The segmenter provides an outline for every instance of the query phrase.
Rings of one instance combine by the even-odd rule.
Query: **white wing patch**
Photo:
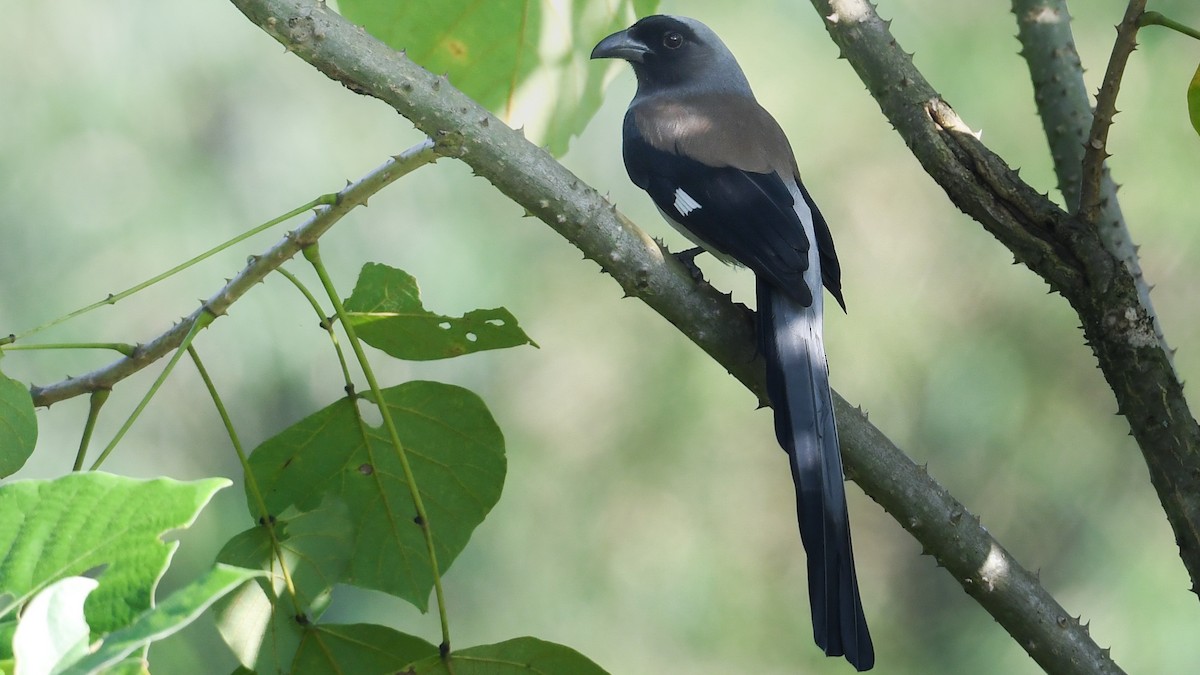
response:
[[[701,208],[701,204],[692,197],[681,188],[677,188],[674,194],[675,198],[674,203],[674,207],[682,216],[686,216],[692,212]]]

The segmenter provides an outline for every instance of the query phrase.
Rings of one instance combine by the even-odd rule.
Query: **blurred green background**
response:
[[[767,410],[675,330],[617,287],[559,237],[453,161],[442,161],[385,190],[323,240],[323,254],[347,295],[360,265],[369,259],[400,267],[418,277],[429,309],[449,314],[504,304],[541,346],[410,365],[379,358],[385,383],[428,377],[468,386],[483,395],[507,436],[510,474],[503,498],[446,577],[456,647],[532,635],[573,646],[615,673],[750,673],[849,672],[813,647],[790,479]],[[1200,663],[1200,611],[1135,445],[1065,303],[950,204],[912,158],[834,47],[808,2],[663,2],[664,11],[696,15],[718,31],[739,57],[761,100],[788,130],[807,184],[835,231],[850,314],[827,320],[833,385],[958,497],[1010,549],[1131,673],[1194,673]],[[223,1],[85,3],[45,0],[6,5],[0,41],[0,333],[18,332],[130,285],[360,175],[421,137],[382,102],[352,94],[293,57]],[[1200,145],[1186,118],[1184,91],[1200,55],[1200,44],[1162,29],[1147,29],[1126,75],[1111,145],[1115,179],[1183,379],[1200,375],[1200,315],[1196,310],[1200,229],[1195,207]],[[849,487],[860,581],[882,673],[1033,673],[1037,666],[876,504]],[[880,10],[934,84],[982,138],[1043,191],[1055,185],[1007,2],[883,0]],[[289,284],[276,276],[241,301],[197,343],[250,446],[343,394],[337,364],[310,310]],[[239,474],[228,442],[194,372],[182,366],[105,468],[128,475],[189,477]],[[280,236],[274,231],[137,297],[39,337],[48,340],[145,340],[159,333]],[[619,121],[634,87],[627,68],[614,80],[604,107],[563,161],[673,249],[683,244],[625,177],[618,150]],[[184,540],[165,589],[198,575],[225,539],[250,525],[238,487],[223,491]],[[41,446],[20,477],[53,477],[68,470],[88,404],[80,398],[40,412]],[[158,673],[223,673],[235,666],[208,620],[158,646],[151,658]],[[1098,85],[1124,1],[1076,2],[1075,32],[1091,91]],[[437,620],[381,595],[345,589],[327,617],[385,622],[437,642]],[[42,384],[107,363],[108,354],[24,354],[4,359],[6,374]],[[119,386],[96,433],[106,443],[154,376],[147,372]],[[751,303],[752,276],[701,260],[716,285]],[[1200,22],[1194,0],[1162,0],[1151,7],[1195,26]]]

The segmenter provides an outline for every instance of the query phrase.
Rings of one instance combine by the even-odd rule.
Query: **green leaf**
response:
[[[355,624],[339,625],[332,624],[314,626],[307,628],[290,671],[293,675],[340,675],[346,673],[397,673],[408,664],[431,657],[437,658],[438,648],[419,638],[383,626],[371,624]]]
[[[96,580],[84,577],[67,577],[48,586],[30,601],[23,612],[13,637],[12,647],[15,658],[21,663],[21,670],[17,675],[25,673],[49,673],[86,655],[89,647],[90,631],[84,616],[84,602],[98,584]]]
[[[302,628],[294,611],[288,611],[288,598],[278,598],[268,593],[261,583],[245,584],[217,604],[217,627],[226,643],[242,665],[250,672],[265,673],[285,673],[300,644]]]
[[[175,633],[192,622],[215,601],[246,581],[262,574],[261,571],[236,568],[217,563],[214,568],[202,577],[173,593],[156,607],[141,613],[132,624],[105,637],[98,649],[72,664],[69,668],[61,671],[62,675],[86,675],[117,664],[136,650]]]
[[[351,563],[344,582],[388,592],[426,610],[433,577],[421,528],[415,521],[413,501],[395,450],[382,429],[369,427],[361,420],[357,402],[345,398],[308,417],[256,448],[249,463],[272,514],[281,514],[292,505],[301,511],[315,509],[326,495],[335,495],[344,502],[354,523]],[[396,424],[430,520],[440,571],[444,572],[466,544],[472,532],[499,499],[506,470],[503,437],[483,402],[469,390],[436,382],[414,381],[384,390],[382,395]]]
[[[339,0],[340,12],[394,49],[406,51],[409,57],[432,73],[447,74],[452,84],[515,127],[524,127],[527,137],[559,156],[566,152],[570,139],[579,133],[598,109],[611,65],[589,62],[590,50],[603,36],[629,26],[638,17],[654,13],[658,0],[619,0],[601,3],[590,0],[572,0],[569,11],[562,11],[562,2],[548,9],[545,3],[523,0]]]
[[[182,483],[171,479],[138,480],[97,472],[71,474],[54,480],[24,480],[0,486],[0,575],[0,597],[0,618],[8,614],[53,582],[105,566],[98,588],[90,595],[84,608],[91,630],[102,635],[128,625],[137,615],[149,608],[158,582],[179,542],[164,542],[161,537],[167,532],[190,526],[201,509],[217,490],[231,483],[222,477]]]
[[[1199,65],[1190,83],[1187,93],[1187,97],[1189,116],[1194,129],[1200,134],[1200,67]]]
[[[353,293],[344,303],[350,321],[363,341],[394,357],[409,360],[427,360],[448,358],[479,351],[512,347],[527,344],[536,346],[520,328],[515,318],[504,308],[471,311],[459,319],[430,313],[422,305],[416,280],[404,271],[376,263],[368,263],[362,268]]]
[[[326,606],[332,587],[344,577],[353,549],[353,526],[347,507],[339,500],[329,497],[318,509],[275,521],[274,526],[282,561],[274,554],[270,530],[261,525],[236,535],[223,548],[217,559],[224,563],[268,571],[270,577],[243,588],[217,605],[217,628],[240,662],[248,668],[263,672],[288,671],[280,665],[290,662],[301,643],[297,612],[305,615],[305,622],[315,621]],[[296,596],[294,602],[288,593],[287,581],[290,577]]]
[[[584,656],[571,648],[530,637],[522,637],[491,645],[479,646],[452,652],[449,657],[449,664],[438,656],[414,664],[405,674],[423,675],[605,675],[606,671]]]
[[[295,600],[289,595],[279,559],[274,555],[269,531],[262,525],[235,536],[220,552],[218,560],[269,570],[270,578],[246,585],[217,604],[217,628],[246,670],[261,673],[348,673],[393,672],[414,661],[437,653],[437,648],[420,639],[377,625],[312,625],[326,603],[333,585],[340,579],[352,553],[352,527],[346,506],[336,499],[327,499],[319,509],[274,522],[282,559],[297,595]]]
[[[0,477],[10,476],[22,467],[34,450],[37,438],[37,424],[35,410],[29,390],[26,386],[0,373]]]

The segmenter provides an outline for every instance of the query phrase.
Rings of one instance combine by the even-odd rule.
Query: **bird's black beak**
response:
[[[642,63],[645,54],[650,51],[646,45],[630,36],[627,31],[619,31],[601,40],[595,47],[590,55],[590,59],[609,58],[618,58],[634,63]]]

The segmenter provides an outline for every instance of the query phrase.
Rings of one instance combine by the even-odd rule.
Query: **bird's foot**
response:
[[[693,280],[699,284],[706,283],[703,273],[695,262],[695,258],[705,251],[702,247],[695,247],[690,249],[672,254],[676,259],[689,273]]]

